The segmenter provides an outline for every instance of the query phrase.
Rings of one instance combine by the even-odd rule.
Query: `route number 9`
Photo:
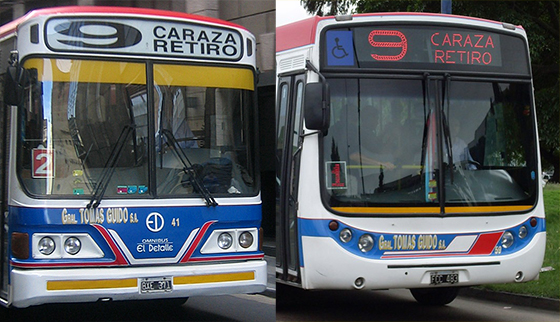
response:
[[[47,149],[37,148],[32,150],[32,178],[54,178],[54,149]]]
[[[408,45],[405,35],[401,32],[394,30],[374,30],[369,33],[368,40],[372,47],[389,48],[401,48],[401,52],[396,55],[385,55],[371,54],[372,58],[379,61],[398,61],[402,59],[406,54]],[[398,37],[401,41],[379,41],[375,40],[375,36],[391,36]]]

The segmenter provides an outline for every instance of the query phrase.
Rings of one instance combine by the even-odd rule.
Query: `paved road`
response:
[[[63,304],[45,305],[23,309],[10,309],[0,308],[0,321],[99,321],[252,321],[275,322],[275,299],[259,294],[257,295],[234,295],[199,297],[190,298],[184,305],[149,304],[144,302],[76,304]]]
[[[293,289],[277,284],[277,321],[551,321],[558,322],[560,318],[560,311],[551,311],[491,301],[486,301],[468,297],[460,296],[449,305],[441,307],[429,307],[418,305],[407,290],[373,291],[335,291],[307,292]]]

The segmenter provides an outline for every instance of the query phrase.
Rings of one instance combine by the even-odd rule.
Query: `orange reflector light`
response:
[[[27,233],[13,232],[11,238],[11,247],[12,255],[18,259],[29,259],[29,236]]]

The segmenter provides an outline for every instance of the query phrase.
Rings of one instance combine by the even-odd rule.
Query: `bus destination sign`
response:
[[[458,28],[443,27],[436,29],[432,26],[382,26],[358,27],[350,29],[331,29],[326,32],[324,49],[326,58],[326,65],[332,67],[352,66],[365,67],[379,66],[384,63],[418,63],[444,65],[465,65],[493,67],[502,67],[501,34],[477,30]]]
[[[54,18],[47,21],[45,31],[45,40],[47,47],[53,51],[64,52],[90,52],[131,55],[154,55],[195,59],[215,59],[237,61],[243,57],[243,39],[240,33],[232,29],[193,23],[162,21],[152,21],[128,19],[102,20],[91,18]]]

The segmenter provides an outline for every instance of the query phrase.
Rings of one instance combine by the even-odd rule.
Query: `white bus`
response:
[[[277,281],[307,289],[409,289],[420,303],[442,305],[451,302],[462,286],[530,281],[538,278],[545,251],[545,217],[540,179],[541,170],[528,44],[525,31],[520,26],[468,17],[434,14],[404,13],[381,13],[311,18],[277,28],[277,223]]]
[[[174,12],[133,8],[105,7],[56,7],[34,11],[0,28],[2,84],[0,142],[1,250],[0,303],[5,306],[23,307],[54,302],[89,302],[101,300],[184,299],[190,296],[263,292],[266,287],[267,272],[261,245],[261,205],[256,157],[256,44],[254,36],[242,27],[225,21]]]

